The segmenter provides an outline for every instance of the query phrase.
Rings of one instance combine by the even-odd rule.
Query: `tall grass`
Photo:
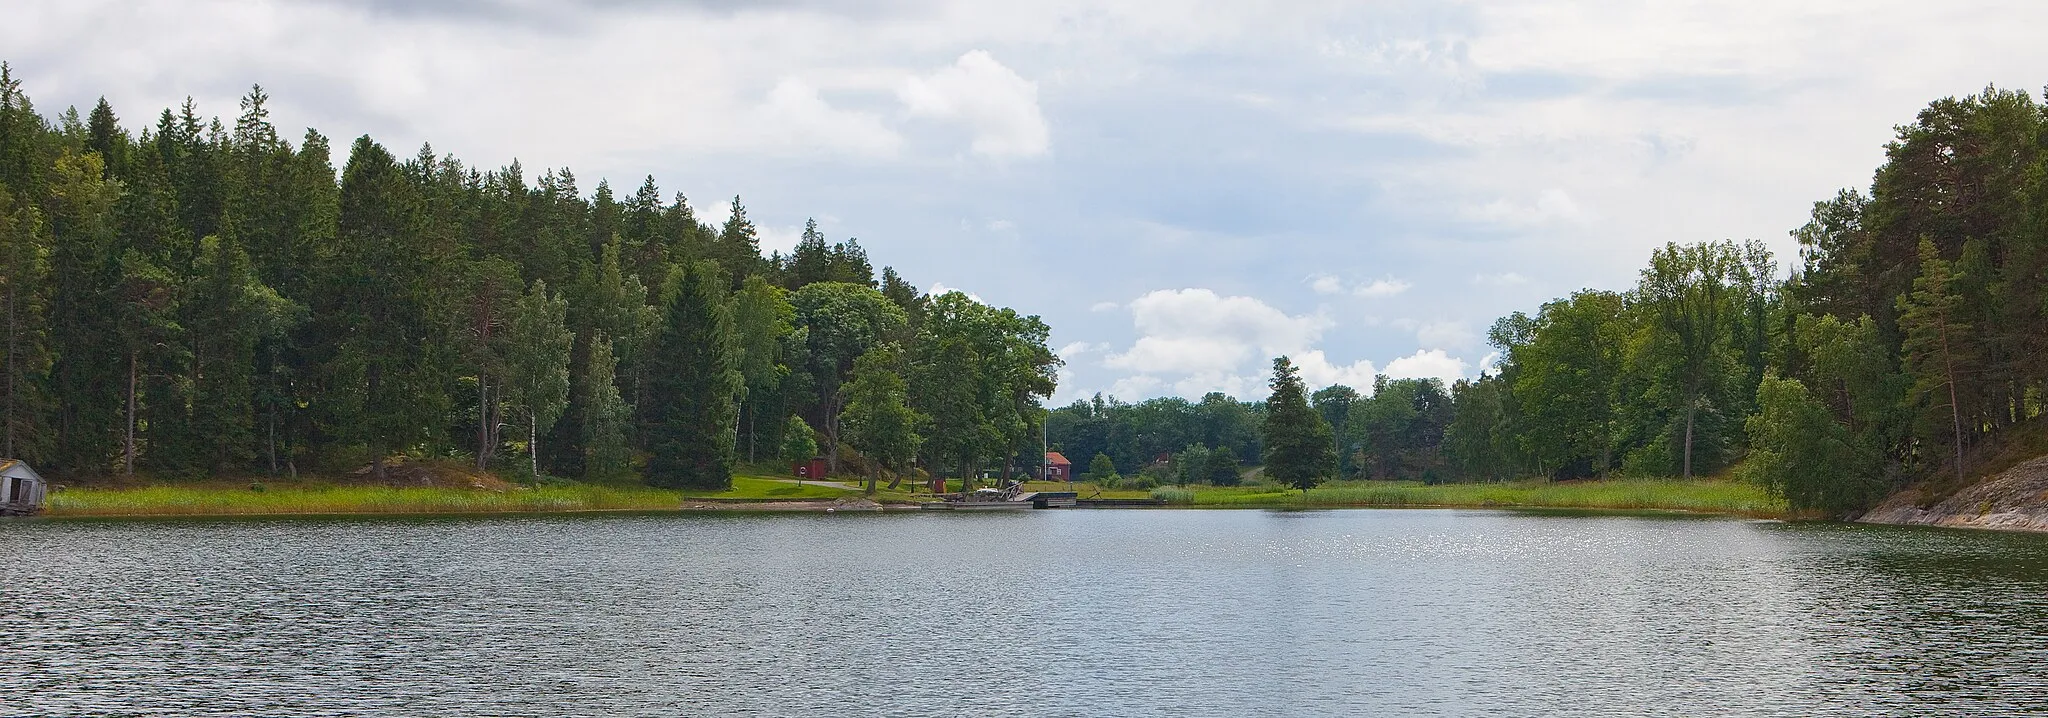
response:
[[[1150,497],[1172,505],[1190,505],[1196,503],[1196,492],[1191,489],[1179,487],[1162,487],[1154,489],[1149,493]]]
[[[284,487],[261,490],[160,486],[132,489],[70,489],[49,495],[47,514],[60,516],[320,514],[394,513],[399,514],[590,511],[671,509],[679,507],[682,498],[679,492],[655,489],[578,485],[550,486],[502,492],[455,488],[358,486]]]
[[[1195,505],[1226,506],[1395,506],[1516,507],[1609,509],[1662,509],[1758,515],[1782,515],[1785,505],[1750,483],[1719,480],[1611,480],[1561,483],[1535,481],[1498,484],[1452,484],[1430,485],[1408,482],[1345,482],[1327,485],[1304,492],[1268,487],[1212,488],[1196,492]]]
[[[48,516],[236,515],[291,514],[425,514],[665,510],[680,509],[688,499],[766,500],[829,499],[849,495],[846,489],[814,484],[797,484],[750,477],[734,477],[733,488],[726,491],[679,491],[644,487],[580,484],[554,485],[499,491],[458,488],[359,486],[286,486],[261,489],[170,485],[128,489],[73,488],[53,493],[48,498]]]

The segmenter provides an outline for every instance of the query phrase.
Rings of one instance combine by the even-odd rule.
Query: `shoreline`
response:
[[[375,485],[308,485],[257,489],[227,485],[159,485],[117,488],[75,488],[53,492],[40,518],[158,518],[228,516],[321,516],[562,514],[587,513],[812,513],[913,511],[930,496],[888,492],[869,498],[856,489],[742,476],[731,490],[713,494],[636,486],[573,484],[507,488],[403,487]],[[1172,503],[1147,508],[1300,510],[1389,508],[1541,510],[1716,515],[1766,519],[1801,518],[1751,485],[1719,480],[1616,479],[1605,481],[1425,485],[1413,482],[1338,481],[1304,492],[1268,486],[1173,487]],[[1105,498],[1138,498],[1150,495],[1139,489],[1105,490],[1082,485],[1083,494]]]

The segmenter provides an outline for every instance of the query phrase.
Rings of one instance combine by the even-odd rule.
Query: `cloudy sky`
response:
[[[1476,374],[1487,359],[1482,333],[1495,317],[1583,287],[1623,288],[1661,242],[1759,238],[1790,257],[1789,231],[1838,187],[1866,187],[1893,127],[1934,98],[1972,93],[1989,84],[2037,91],[2048,79],[2048,3],[1919,0],[1354,2],[811,0],[296,0],[10,0],[0,23],[0,52],[45,112],[106,96],[133,128],[190,95],[206,113],[231,116],[250,83],[265,85],[282,128],[315,127],[339,142],[367,132],[403,154],[425,142],[478,166],[572,167],[588,190],[600,176],[628,189],[649,173],[714,218],[739,193],[772,247],[788,248],[808,216],[835,238],[854,237],[921,287],[943,286],[1046,317],[1068,362],[1059,401],[1103,391],[1129,399],[1220,390],[1255,399],[1271,355],[1292,354],[1312,382],[1369,385],[1373,375],[1457,377]]]

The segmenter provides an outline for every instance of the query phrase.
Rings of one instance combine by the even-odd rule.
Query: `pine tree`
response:
[[[1264,428],[1266,474],[1291,487],[1305,491],[1319,484],[1336,469],[1333,437],[1329,425],[1310,407],[1304,385],[1291,361],[1283,355],[1273,361],[1273,376],[1269,383],[1272,392],[1266,403],[1267,412]]]
[[[1921,271],[1910,293],[1899,298],[1900,326],[1903,333],[1902,358],[1913,383],[1909,394],[1923,409],[1916,433],[1927,446],[1938,446],[1946,440],[1953,453],[1956,481],[1964,480],[1965,410],[1959,398],[1958,375],[1968,370],[1975,357],[1970,350],[1972,327],[1959,319],[1960,299],[1953,286],[1956,278],[1949,263],[1941,258],[1932,241],[1922,238],[1919,249]]]
[[[663,322],[650,356],[646,437],[650,455],[646,478],[651,485],[674,488],[721,489],[730,487],[735,448],[734,431],[737,397],[744,381],[737,367],[738,356],[726,292],[727,281],[715,263],[696,262],[673,274],[663,292]]]

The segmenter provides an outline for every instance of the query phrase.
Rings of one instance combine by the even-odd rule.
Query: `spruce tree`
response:
[[[687,265],[672,275],[663,292],[663,321],[649,360],[645,437],[650,454],[646,479],[652,485],[672,488],[729,489],[735,447],[734,430],[737,397],[743,381],[737,365],[738,356],[726,293],[727,281],[716,263],[698,262]]]
[[[1326,421],[1310,407],[1304,384],[1288,357],[1282,356],[1273,360],[1273,376],[1269,383],[1272,392],[1267,401],[1264,430],[1266,474],[1288,486],[1305,491],[1319,484],[1337,468],[1332,432]]]
[[[49,405],[47,381],[51,363],[49,332],[44,316],[48,301],[49,248],[44,236],[41,217],[32,203],[17,201],[5,186],[0,184],[0,456],[39,460],[50,433],[44,416]]]

